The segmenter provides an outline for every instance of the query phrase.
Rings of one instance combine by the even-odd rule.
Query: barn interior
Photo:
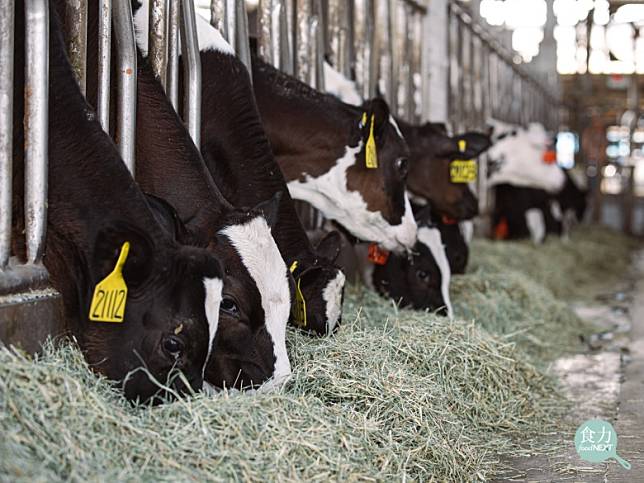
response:
[[[0,5],[0,429],[0,481],[563,481],[644,482],[644,0],[1,0]],[[211,117],[249,138],[241,148],[269,149],[271,180],[283,187],[276,199],[291,206],[316,255],[310,273],[300,252],[294,258],[277,242],[276,256],[287,269],[291,310],[276,337],[277,296],[266,303],[260,278],[245,264],[265,321],[252,338],[230,342],[224,351],[241,360],[266,333],[286,346],[289,377],[244,383],[234,379],[219,386],[206,379],[206,366],[224,330],[209,318],[210,288],[198,289],[185,299],[201,298],[185,327],[205,311],[203,368],[197,388],[174,364],[167,374],[155,374],[144,354],[124,378],[111,377],[90,354],[105,340],[83,345],[84,327],[107,326],[116,331],[133,323],[127,308],[110,319],[92,318],[97,290],[105,283],[130,284],[126,249],[119,245],[108,271],[70,292],[57,284],[65,244],[57,245],[56,193],[88,191],[53,178],[54,168],[74,159],[55,159],[50,126],[67,123],[67,112],[47,110],[56,92],[50,34],[60,23],[66,55],[87,116],[125,165],[134,188],[165,205],[176,245],[196,250],[212,244],[171,204],[139,187],[141,119],[137,119],[137,67],[148,65],[208,179],[223,194],[264,190],[243,173],[230,184],[216,176],[234,136],[213,142],[206,130]],[[317,267],[328,234],[341,241],[330,263],[337,270],[338,298],[316,287],[327,308],[317,310],[303,283]],[[127,396],[126,386],[142,371],[158,391],[151,400]],[[398,240],[406,217],[415,217],[413,248],[387,248],[382,240]],[[258,78],[269,68],[287,77],[281,92],[261,94],[271,82]],[[236,58],[226,83],[208,91],[207,76],[230,68],[226,55]],[[351,141],[334,147],[339,154],[322,167],[320,151],[351,131]],[[325,334],[306,323],[335,311],[341,316]],[[292,134],[297,124],[330,129],[320,137]],[[241,115],[227,110],[240,91],[252,110]],[[387,103],[386,127],[377,129],[375,99]],[[98,14],[99,37],[88,39],[88,19]],[[243,130],[241,118],[255,118],[262,134]],[[464,209],[469,199],[467,216],[441,210],[442,203]],[[86,275],[94,268],[73,262],[68,271]],[[257,206],[277,241],[278,224]],[[338,176],[338,170],[355,147],[355,162]],[[358,112],[350,130],[339,113]],[[387,160],[397,132],[401,154]],[[76,307],[83,322],[73,326],[69,306]],[[397,202],[406,210],[397,215],[382,215]],[[226,203],[247,214],[254,210],[229,199]],[[125,343],[110,359],[127,359]],[[301,187],[319,181],[314,196]],[[218,297],[226,300],[226,270]],[[391,237],[369,239],[379,229]],[[168,132],[170,146],[183,142]],[[209,92],[231,94],[208,100]]]

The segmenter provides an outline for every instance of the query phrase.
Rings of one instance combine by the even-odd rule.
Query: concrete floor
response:
[[[575,450],[573,440],[574,434],[559,435],[568,449],[562,454],[550,457],[517,458],[506,461],[510,468],[496,478],[497,482],[522,481],[535,482],[644,483],[644,251],[636,257],[633,272],[622,286],[612,288],[600,297],[600,303],[588,306],[575,307],[579,316],[588,319],[607,330],[607,337],[598,342],[594,341],[594,350],[579,355],[563,358],[553,365],[553,370],[560,378],[568,397],[575,403],[568,420],[574,428],[588,419],[596,418],[604,419],[612,423],[618,435],[618,454],[633,465],[629,472],[613,461],[597,464],[589,463],[580,459]]]

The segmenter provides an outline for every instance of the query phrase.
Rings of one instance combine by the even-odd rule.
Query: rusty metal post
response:
[[[311,40],[310,44],[309,67],[309,73],[308,84],[320,91],[325,91],[324,64],[324,42],[322,32],[322,21],[321,17],[317,15],[313,15],[309,20],[309,36]]]
[[[87,13],[88,9],[87,0],[66,0],[66,17],[65,22],[66,26],[67,48],[68,55],[78,84],[84,96],[86,92],[86,81],[87,37]]]
[[[177,113],[179,110],[179,97],[178,93],[179,87],[179,52],[180,8],[180,0],[169,0],[168,53],[168,57],[166,79],[166,94]]]
[[[228,0],[211,0],[210,13],[211,11],[211,19],[210,24],[218,30],[219,30],[222,35],[225,39],[229,41],[227,27],[226,19],[226,15]]]
[[[196,146],[200,146],[201,110],[201,64],[199,52],[194,3],[190,0],[183,0],[181,3],[181,44],[184,69],[184,83],[186,91],[184,95],[184,121],[193,140]]]
[[[274,40],[274,20],[276,9],[280,9],[275,0],[259,0],[257,9],[258,23],[258,54],[264,61],[274,66],[278,64],[279,60],[275,55],[273,40]]]
[[[311,15],[311,7],[310,0],[294,0],[295,14],[294,52],[295,60],[295,76],[300,80],[307,83],[310,70],[310,58],[309,58],[311,38],[310,37],[310,27],[309,22]]]
[[[99,16],[98,20],[99,24],[98,55],[98,75],[97,98],[97,114],[101,125],[104,131],[109,133],[110,89],[111,65],[111,30],[112,8],[111,0],[99,0]]]
[[[0,271],[7,266],[11,252],[12,206],[12,150],[13,122],[12,118],[13,110],[13,89],[14,17],[15,7],[14,0],[6,0],[0,10]]]
[[[25,0],[25,117],[24,121],[25,137],[25,191],[24,202],[27,261],[32,264],[41,262],[46,232],[48,180],[47,168],[48,154],[48,84],[49,62],[49,9],[47,0]]]
[[[148,50],[148,58],[153,71],[158,80],[165,89],[166,85],[166,76],[168,57],[167,38],[168,40],[168,14],[169,9],[168,0],[147,0],[149,3],[149,9]]]
[[[137,56],[131,6],[129,1],[119,0],[114,3],[113,17],[114,35],[118,61],[117,70],[118,74],[117,85],[117,137],[120,154],[133,177],[135,173],[135,157],[137,74]]]

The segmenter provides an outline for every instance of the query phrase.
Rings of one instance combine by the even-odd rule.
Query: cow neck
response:
[[[200,236],[207,236],[206,240],[213,239],[226,214],[232,211],[233,207],[223,196],[215,184],[203,161],[201,155],[155,77],[146,61],[139,53],[138,66],[137,118],[137,181],[143,190],[165,199],[174,207],[185,224]]]
[[[172,205],[185,225],[196,238],[195,243],[204,244],[214,238],[224,215],[233,208],[223,197],[207,172],[200,154],[155,77],[148,63],[139,52],[137,56],[137,125],[136,148],[136,181],[143,191],[162,198]],[[87,98],[91,104],[96,105],[98,81],[98,0],[89,0],[88,5]],[[110,125],[113,129],[115,125],[115,102],[111,102]],[[116,51],[112,50],[112,77],[116,72]],[[114,91],[111,98],[115,99]]]
[[[301,178],[304,173],[314,177],[318,177],[329,171],[344,154],[348,146],[355,147],[360,143],[359,123],[361,118],[361,108],[343,103],[333,96],[321,93],[293,77],[283,73],[255,57],[253,65],[253,86],[261,116],[276,159],[288,182]]]
[[[201,51],[202,73],[202,109],[201,150],[207,167],[224,196],[237,207],[250,207],[271,198],[276,192],[282,192],[277,223],[271,231],[283,257],[289,264],[296,260],[303,264],[315,258],[313,250],[296,213],[283,176],[274,158],[255,104],[248,74],[243,64],[235,57],[218,51]]]

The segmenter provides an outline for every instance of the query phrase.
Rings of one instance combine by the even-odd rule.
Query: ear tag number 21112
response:
[[[96,285],[90,306],[89,319],[93,321],[104,322],[123,323],[128,289],[122,274],[122,269],[127,258],[130,245],[128,241],[123,244],[117,261],[115,267],[111,273]]]

